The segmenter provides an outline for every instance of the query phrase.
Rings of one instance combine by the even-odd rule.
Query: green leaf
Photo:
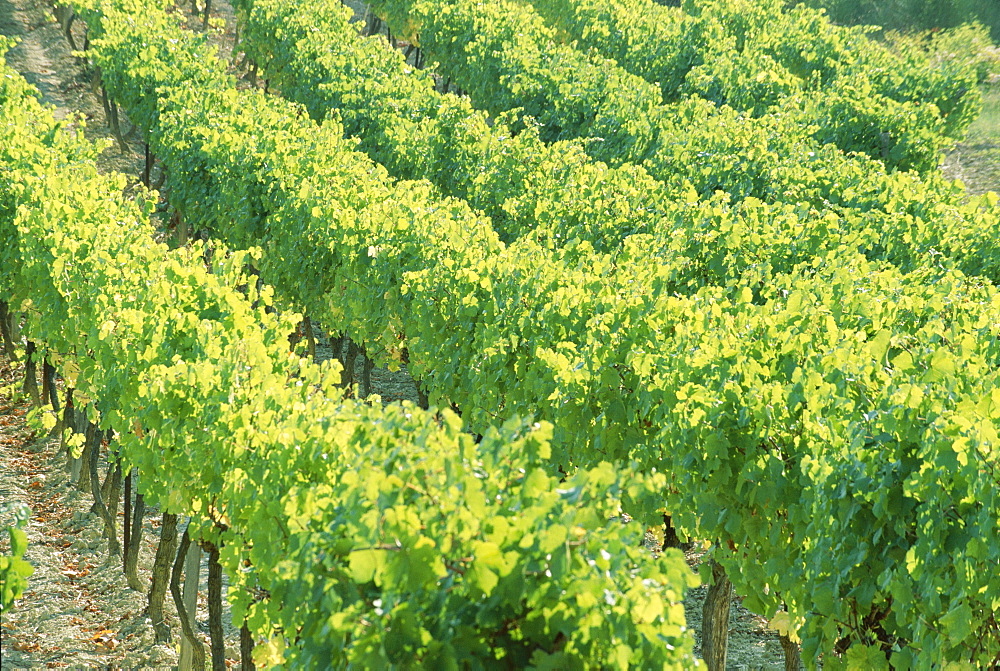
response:
[[[883,360],[889,347],[891,339],[891,334],[887,329],[882,329],[873,337],[869,340],[869,351],[870,355],[875,361],[880,362]]]
[[[536,497],[549,490],[550,479],[543,469],[537,468],[530,472],[525,481],[523,490],[525,495],[532,498]]]
[[[351,553],[349,559],[349,568],[352,579],[357,583],[362,584],[370,582],[376,579],[378,575],[383,569],[385,565],[385,550],[373,549],[365,549],[363,550],[357,550]]]
[[[948,379],[955,374],[956,370],[955,360],[952,354],[946,349],[942,347],[936,350],[932,356],[928,369],[923,377],[923,381],[932,383]]]
[[[885,655],[878,646],[870,646],[859,644],[854,644],[847,650],[846,657],[846,667],[849,671],[882,670],[888,670],[890,667]]]
[[[469,578],[472,584],[476,586],[484,595],[489,596],[499,582],[499,578],[496,573],[482,563],[474,563],[469,571]]]
[[[16,557],[20,557],[24,555],[27,549],[27,535],[23,530],[12,527],[8,527],[11,549],[11,554]]]
[[[645,624],[651,623],[664,614],[664,604],[662,599],[659,594],[653,594],[634,606],[634,615],[636,623]]]
[[[568,532],[566,527],[562,525],[556,525],[539,534],[539,547],[543,553],[550,553],[564,545],[568,537]]]
[[[975,621],[970,607],[967,603],[963,602],[954,607],[941,617],[939,623],[948,638],[953,644],[963,641],[969,636],[973,629]]]
[[[432,540],[425,537],[419,537],[413,547],[404,551],[407,573],[406,580],[411,590],[427,589],[440,578],[444,577],[447,573],[440,553]]]

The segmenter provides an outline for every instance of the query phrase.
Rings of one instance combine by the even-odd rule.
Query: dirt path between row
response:
[[[176,653],[170,645],[155,645],[152,624],[144,614],[146,597],[127,588],[119,559],[109,557],[101,519],[90,511],[92,497],[78,490],[65,469],[66,458],[59,454],[59,441],[31,429],[25,419],[31,404],[17,393],[23,380],[23,367],[0,358],[0,384],[5,390],[0,397],[0,502],[26,504],[32,512],[26,530],[29,548],[25,557],[35,568],[25,593],[14,608],[4,613],[0,633],[0,669],[81,666],[97,668],[136,668],[176,664]],[[159,527],[158,518],[151,514],[145,518],[143,544],[140,553],[140,579],[147,583]],[[123,519],[119,512],[118,530]]]

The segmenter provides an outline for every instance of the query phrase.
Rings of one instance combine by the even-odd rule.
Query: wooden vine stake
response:
[[[153,159],[148,143],[143,143],[144,149],[144,165],[142,177],[142,183],[149,189],[151,182],[151,175]]]
[[[102,489],[98,471],[98,464],[103,434],[94,423],[89,423],[87,428],[86,439],[89,452],[88,464],[89,468],[89,481],[91,493],[94,499],[94,509],[104,522],[106,535],[109,543],[109,557],[121,557],[121,549],[115,529],[115,521],[102,496]]]
[[[779,634],[779,640],[784,653],[784,665],[785,671],[799,671],[802,667],[800,646],[788,636],[784,634]]]
[[[89,492],[91,489],[90,479],[91,473],[89,467],[90,459],[90,455],[93,450],[93,446],[92,441],[88,439],[89,422],[87,419],[87,410],[85,409],[76,414],[76,426],[73,432],[84,435],[83,449],[81,455],[78,459],[73,459],[71,465],[71,478],[76,480],[76,488],[83,492]]]
[[[41,406],[41,397],[37,381],[37,368],[34,359],[34,355],[36,351],[36,345],[33,341],[29,340],[26,345],[25,360],[25,377],[22,389],[23,393],[28,394],[35,406]]]
[[[309,356],[312,361],[316,361],[316,341],[314,328],[311,320],[307,314],[303,319],[303,324],[304,332],[307,342],[308,352]]]
[[[663,549],[671,548],[682,549],[682,543],[673,524],[671,515],[664,513],[663,518],[664,532]]]
[[[60,430],[60,441],[59,454],[65,453],[67,458],[66,467],[67,472],[72,472],[72,458],[70,449],[67,443],[66,436],[76,431],[75,430],[76,415],[73,397],[74,389],[71,387],[66,389],[66,394],[61,421],[59,426]]]
[[[728,645],[730,610],[733,587],[723,567],[711,559],[712,583],[709,587],[703,609],[702,656],[709,671],[725,671]]]
[[[348,338],[347,342],[346,353],[342,361],[343,373],[340,387],[349,388],[354,383],[355,367],[357,357],[360,352],[360,348],[353,340]]]
[[[6,301],[0,300],[0,337],[2,337],[4,350],[8,359],[13,362],[18,360],[14,343],[13,330],[13,322],[12,313],[10,312],[9,305]]]
[[[217,544],[207,543],[207,551],[209,556],[208,569],[208,598],[210,645],[213,671],[226,671],[225,643],[223,625],[222,588],[222,569],[219,559],[219,549]]]
[[[177,514],[164,513],[162,519],[160,541],[158,545],[154,561],[153,572],[153,580],[148,593],[146,615],[152,622],[155,633],[155,642],[160,643],[168,643],[171,639],[170,629],[166,622],[163,605],[170,577],[170,567],[175,556],[177,544]]]
[[[374,361],[368,355],[366,350],[362,348],[363,361],[362,380],[361,398],[366,398],[373,393],[373,388],[371,376],[374,368]]]
[[[42,399],[49,402],[54,413],[58,416],[60,411],[60,406],[56,384],[56,369],[50,362],[47,356],[43,361],[42,390]],[[53,427],[53,431],[51,435],[55,436],[58,428],[58,424]]]
[[[117,519],[118,509],[120,502],[122,487],[122,471],[119,454],[115,451],[113,468],[109,464],[109,469],[101,489],[104,500],[112,519]],[[123,527],[127,526],[127,522],[123,522]]]
[[[198,585],[199,581],[201,552],[199,546],[190,542],[189,530],[186,528],[179,545],[176,559],[173,565],[170,582],[170,591],[181,622],[183,636],[181,642],[178,669],[193,669],[200,671],[205,668],[205,654],[203,645],[195,633]],[[182,595],[179,584],[182,570],[184,574],[184,589]]]
[[[429,397],[423,384],[419,380],[414,380],[418,401],[418,406],[424,410],[429,410]]]
[[[73,51],[79,51],[72,33],[72,25],[76,17],[76,13],[71,7],[64,5],[56,5],[53,9],[55,17],[60,24],[62,31]]]
[[[240,635],[241,667],[243,671],[255,671],[255,665],[253,661],[253,650],[255,646],[252,634],[245,621],[241,627]]]
[[[120,125],[118,107],[114,100],[110,98],[105,87],[101,84],[101,95],[105,110],[108,125],[111,129],[113,134],[116,139],[123,154],[128,152],[128,147],[121,132]]]

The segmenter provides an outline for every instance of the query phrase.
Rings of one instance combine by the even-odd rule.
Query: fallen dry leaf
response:
[[[85,569],[79,570],[68,568],[60,572],[61,574],[70,578],[70,579],[74,579],[82,577],[89,575],[89,571]]]
[[[104,629],[91,636],[90,640],[95,643],[111,650],[115,649],[120,645],[120,641],[117,640],[115,632],[110,630]]]

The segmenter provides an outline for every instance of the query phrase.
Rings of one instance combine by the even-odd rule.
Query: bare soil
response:
[[[66,457],[59,452],[59,440],[33,431],[25,420],[31,404],[16,391],[23,380],[23,366],[0,360],[0,454],[0,502],[25,504],[33,511],[27,528],[28,548],[25,558],[35,567],[25,593],[12,610],[3,613],[0,669],[73,667],[134,668],[177,665],[175,645],[155,643],[152,622],[145,616],[146,596],[127,588],[120,559],[110,556],[100,517],[90,512],[92,497],[76,488],[66,469]],[[148,585],[160,524],[155,510],[146,515],[139,564],[140,580]],[[238,640],[231,630],[227,653],[234,663],[238,656]],[[202,597],[200,615],[202,624],[207,622],[207,605]],[[180,627],[171,609],[167,621],[176,632]],[[123,515],[119,505],[118,530],[122,529]],[[204,596],[207,585],[202,583],[200,592]],[[106,464],[100,475],[106,476]]]
[[[979,195],[989,191],[1000,193],[1000,75],[996,75],[982,87],[984,101],[982,114],[969,128],[966,138],[957,144],[947,155],[942,165],[942,171],[948,178],[960,180],[965,186],[970,195]]]

